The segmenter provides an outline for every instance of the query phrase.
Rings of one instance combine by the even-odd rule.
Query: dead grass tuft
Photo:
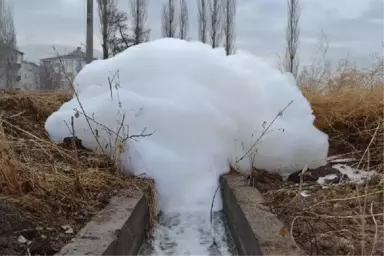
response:
[[[348,157],[359,159],[368,145],[377,127],[379,127],[378,135],[370,148],[371,154],[371,166],[383,164],[383,157],[384,137],[379,135],[384,134],[383,123],[383,112],[384,108],[383,95],[383,86],[371,89],[355,88],[329,92],[316,92],[307,91],[304,93],[310,102],[314,111],[314,115],[316,116],[315,125],[320,129],[329,135],[330,149],[330,155],[340,154],[344,154]]]
[[[129,177],[122,174],[108,157],[99,155],[86,150],[70,149],[63,144],[58,145],[51,142],[44,128],[45,119],[64,102],[68,100],[70,96],[64,93],[33,93],[29,92],[9,93],[3,92],[0,97],[0,204],[9,206],[17,211],[21,219],[26,223],[22,229],[35,229],[39,227],[44,229],[30,238],[36,246],[30,253],[35,254],[51,254],[58,251],[74,234],[65,234],[61,227],[65,225],[70,225],[76,233],[95,213],[106,205],[111,197],[122,190],[127,191],[129,197],[140,194],[147,187],[153,188],[153,181],[135,177]],[[26,246],[10,244],[0,238],[0,247],[5,249],[1,253],[8,254],[24,253]],[[17,235],[20,230],[0,230],[0,234],[17,239]],[[42,242],[41,236],[48,237]],[[152,198],[150,202],[154,204]]]

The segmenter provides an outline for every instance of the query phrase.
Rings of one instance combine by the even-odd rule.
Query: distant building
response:
[[[19,89],[24,90],[36,90],[40,89],[39,79],[40,69],[41,71],[40,66],[32,62],[22,61],[21,65],[20,76],[20,80],[17,86]]]
[[[0,89],[12,89],[17,87],[17,85],[21,78],[20,75],[20,71],[24,53],[14,48],[6,47],[0,47]]]
[[[85,60],[86,53],[82,51],[80,46],[76,49],[68,54],[55,57],[40,59],[41,65],[44,78],[41,79],[41,83],[42,89],[52,89],[67,90],[71,90],[72,86],[69,81],[73,81],[76,76],[80,71],[86,64],[86,58]]]

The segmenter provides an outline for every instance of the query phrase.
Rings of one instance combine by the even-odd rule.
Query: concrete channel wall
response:
[[[137,255],[141,245],[144,241],[147,230],[149,227],[149,211],[147,198],[148,192],[135,197],[119,196],[112,198],[109,204],[101,211],[82,229],[78,233],[67,245],[63,247],[57,255]]]
[[[223,210],[227,219],[227,222],[238,251],[238,255],[302,255],[304,254],[293,245],[289,237],[282,237],[279,232],[283,224],[271,213],[267,207],[263,205],[263,199],[260,193],[256,188],[248,186],[241,176],[231,175],[225,175],[221,177],[221,189],[223,200]],[[135,197],[119,196],[112,198],[109,204],[101,211],[82,229],[78,233],[57,255],[137,255],[144,240],[149,227],[149,218],[148,193],[144,193]]]
[[[221,189],[223,200],[223,210],[227,219],[228,225],[237,248],[239,255],[304,255],[303,252],[296,248],[289,237],[282,237],[279,232],[283,225],[278,219],[267,207],[263,205],[264,201],[262,196],[259,191],[255,188],[247,185],[245,180],[241,176],[233,175],[223,175],[221,178]]]

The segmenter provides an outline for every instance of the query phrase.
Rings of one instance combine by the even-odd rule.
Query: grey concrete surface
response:
[[[283,225],[274,214],[271,213],[268,208],[262,204],[264,200],[261,194],[256,188],[247,185],[243,177],[235,175],[223,175],[221,178],[221,188],[223,200],[223,210],[227,218],[228,224],[237,247],[239,255],[305,255],[302,251],[296,248],[289,237],[282,237],[279,232]]]
[[[137,254],[144,239],[149,223],[149,211],[147,198],[144,193],[135,197],[117,196],[111,199],[110,203],[79,231],[75,237],[65,246],[61,250],[57,255],[135,255]]]

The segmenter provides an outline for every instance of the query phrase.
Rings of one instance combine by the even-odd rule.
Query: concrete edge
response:
[[[224,175],[220,177],[221,187],[221,191],[223,199],[223,211],[226,217],[227,223],[236,246],[237,251],[239,255],[262,255],[261,249],[254,233],[249,223],[240,206],[237,202],[235,195],[231,189],[228,184],[227,177]]]
[[[237,248],[239,255],[306,255],[295,246],[289,237],[282,237],[279,230],[285,225],[265,206],[263,197],[259,191],[255,188],[247,185],[244,179],[238,175],[231,175],[227,174],[220,177],[222,197],[223,197],[223,211],[227,219],[228,225]]]
[[[148,231],[150,227],[148,197],[150,187],[137,197],[116,196],[111,199],[109,204],[89,221],[76,235],[67,245],[65,245],[57,255],[137,255]]]

